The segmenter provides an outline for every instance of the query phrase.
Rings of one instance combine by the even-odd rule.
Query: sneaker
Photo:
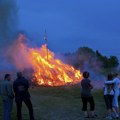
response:
[[[96,118],[97,116],[97,114],[93,115],[92,114],[91,118]]]
[[[117,114],[116,113],[115,119],[119,119],[119,115]]]
[[[111,116],[107,116],[106,119],[111,120],[112,120],[112,117]]]
[[[86,118],[90,118],[88,114],[87,116],[83,117]]]

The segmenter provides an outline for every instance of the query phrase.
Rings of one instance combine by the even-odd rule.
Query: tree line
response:
[[[80,70],[89,69],[93,69],[93,70],[101,73],[106,74],[110,72],[118,72],[119,70],[119,61],[117,57],[113,55],[109,56],[110,57],[103,55],[97,50],[95,51],[92,49],[88,47],[82,47],[78,48],[75,52],[71,53],[66,53],[64,54],[65,60],[65,62],[73,66],[77,69],[82,69]]]

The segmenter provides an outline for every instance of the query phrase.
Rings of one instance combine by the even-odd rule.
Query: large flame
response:
[[[74,84],[79,82],[82,78],[82,76],[79,70],[74,69],[72,66],[65,64],[60,60],[59,59],[55,59],[55,54],[48,49],[47,48],[47,44],[41,46],[43,47],[39,48],[30,48],[25,45],[22,41],[24,36],[22,35],[21,34],[18,40],[20,49],[24,49],[24,50],[27,54],[27,56],[25,57],[29,58],[29,61],[28,61],[32,68],[34,72],[33,75],[33,82],[34,82],[38,85],[44,85],[55,86],[59,86],[69,84]]]

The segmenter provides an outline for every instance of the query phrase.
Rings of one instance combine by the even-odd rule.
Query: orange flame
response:
[[[41,47],[42,48],[30,48],[26,46],[26,45],[22,43],[23,35],[20,35],[19,39],[18,40],[19,44],[23,50],[24,49],[27,53],[27,57],[29,58],[29,61],[28,61],[34,71],[33,76],[33,82],[34,82],[38,85],[43,85],[56,86],[60,86],[68,84],[68,83],[73,84],[78,83],[82,78],[82,76],[79,70],[74,69],[72,66],[65,64],[60,60],[59,59],[55,59],[55,57],[54,53],[47,49],[47,48],[46,44]],[[48,55],[47,53],[48,51]]]

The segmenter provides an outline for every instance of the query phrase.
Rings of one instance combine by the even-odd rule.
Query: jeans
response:
[[[22,107],[22,103],[23,101],[26,105],[29,111],[29,114],[30,120],[34,120],[33,109],[33,107],[30,99],[26,99],[28,100],[18,101],[16,101],[17,109],[17,120],[22,120],[22,116],[21,111]]]
[[[10,116],[12,111],[13,105],[13,99],[9,98],[7,100],[3,100],[3,120],[10,120]]]

